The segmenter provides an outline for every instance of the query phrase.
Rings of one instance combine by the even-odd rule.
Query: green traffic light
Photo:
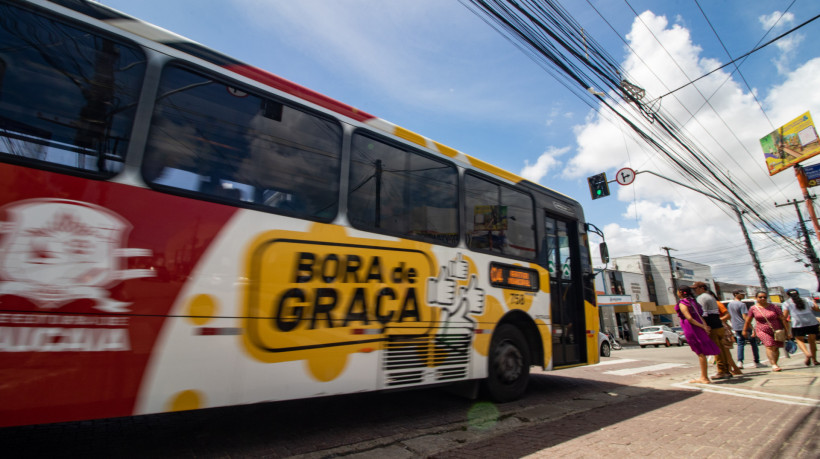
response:
[[[590,195],[593,200],[608,196],[609,195],[609,191],[605,173],[601,173],[596,175],[588,177],[589,188],[591,193]]]

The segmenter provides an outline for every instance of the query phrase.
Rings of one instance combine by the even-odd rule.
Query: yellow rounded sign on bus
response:
[[[274,231],[262,234],[252,245],[247,258],[248,282],[245,293],[246,320],[243,338],[246,348],[255,359],[270,363],[308,359],[307,365],[314,378],[323,381],[331,380],[343,371],[347,358],[351,353],[380,349],[387,337],[393,334],[425,336],[432,332],[436,318],[427,304],[425,287],[437,268],[428,250],[429,244],[404,241],[392,242],[348,237],[343,228],[317,224],[307,233]]]

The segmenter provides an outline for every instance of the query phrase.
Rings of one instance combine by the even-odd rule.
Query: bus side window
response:
[[[380,232],[454,247],[458,242],[458,172],[453,165],[417,152],[386,143],[357,132],[353,138],[351,157],[348,209],[348,216],[353,226],[364,230]]]
[[[143,176],[147,183],[168,190],[178,189],[222,201],[229,200],[241,205],[315,220],[328,221],[335,217],[337,210],[342,138],[342,127],[336,122],[267,97],[258,96],[183,67],[170,65],[163,72],[143,166]],[[179,180],[171,180],[172,172]]]
[[[145,67],[145,57],[140,49],[116,42],[103,35],[78,28],[15,6],[0,3],[0,61],[3,65],[0,80],[0,154],[8,159],[44,167],[83,172],[106,178],[122,170]]]
[[[465,235],[469,247],[474,250],[500,253],[526,259],[536,259],[535,245],[536,236],[534,225],[534,204],[531,196],[507,186],[496,183],[468,172],[465,176],[465,209],[467,225]]]

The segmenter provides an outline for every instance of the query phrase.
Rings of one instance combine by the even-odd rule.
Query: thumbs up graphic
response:
[[[468,286],[460,288],[460,296],[463,302],[466,301],[467,303],[464,313],[466,318],[467,314],[479,315],[483,314],[485,302],[485,293],[483,289],[478,288],[478,280],[476,275],[471,275]]]
[[[456,281],[450,277],[447,266],[442,266],[438,276],[434,278],[428,278],[427,285],[427,303],[432,304],[451,305],[455,303],[456,287]]]
[[[452,276],[458,279],[467,279],[469,269],[469,265],[467,261],[463,257],[462,253],[460,251],[455,260],[451,260],[449,263],[449,270]]]

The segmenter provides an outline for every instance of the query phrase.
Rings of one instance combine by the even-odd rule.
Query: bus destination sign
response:
[[[539,276],[536,270],[522,267],[503,264],[493,262],[490,266],[490,273],[491,285],[495,287],[531,291],[539,291]]]

